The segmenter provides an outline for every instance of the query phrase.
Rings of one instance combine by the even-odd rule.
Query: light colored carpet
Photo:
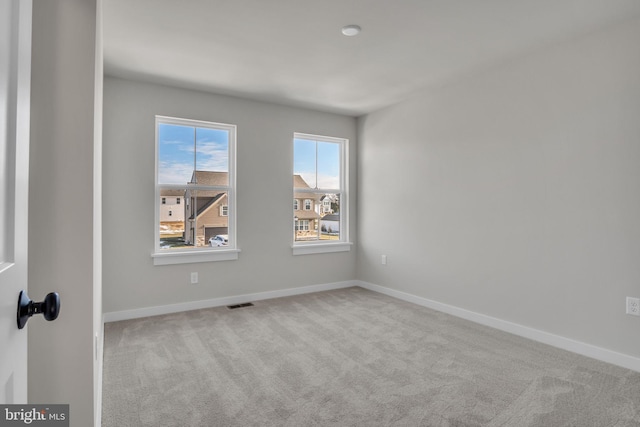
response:
[[[224,307],[105,324],[103,427],[148,426],[567,426],[640,426],[640,373],[609,365],[359,288],[346,289],[257,302],[254,307],[231,310]]]

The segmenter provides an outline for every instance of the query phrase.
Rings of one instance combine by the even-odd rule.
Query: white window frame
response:
[[[349,149],[349,140],[345,138],[341,138],[302,133],[295,132],[293,136],[292,145],[292,151],[295,139],[303,139],[321,142],[335,143],[339,145],[340,157],[340,189],[314,188],[293,188],[294,199],[297,199],[296,193],[314,193],[319,195],[328,194],[338,194],[340,199],[340,240],[323,240],[295,242],[295,227],[294,225],[292,251],[293,255],[303,255],[334,252],[345,252],[351,250],[352,242],[349,241],[349,226],[348,222],[349,214],[349,190],[348,186],[349,180],[349,161],[348,157]],[[295,226],[295,213],[294,215],[294,224]]]
[[[228,152],[229,157],[228,164],[228,186],[210,186],[194,184],[189,184],[188,188],[192,190],[212,190],[223,191],[227,193],[228,207],[228,227],[229,245],[221,247],[199,247],[175,249],[161,249],[159,228],[160,220],[160,209],[156,207],[154,224],[155,232],[155,248],[152,254],[154,265],[164,265],[203,262],[237,260],[240,250],[237,246],[236,233],[236,153],[237,129],[236,125],[204,121],[162,116],[157,115],[155,119],[155,192],[156,206],[159,206],[161,190],[170,189],[186,190],[186,185],[158,184],[158,129],[160,124],[167,124],[224,130],[229,131]],[[187,208],[189,204],[187,200],[185,204]]]
[[[220,208],[219,215],[222,216],[227,217],[228,215],[228,205],[221,205]]]
[[[295,211],[299,210],[299,200],[295,198],[294,199],[294,209]]]
[[[311,199],[304,199],[304,210],[307,211],[311,211],[313,203]]]

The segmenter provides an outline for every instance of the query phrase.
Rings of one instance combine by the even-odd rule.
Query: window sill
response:
[[[208,250],[196,251],[180,252],[152,253],[151,255],[153,259],[154,265],[165,265],[191,263],[225,261],[237,260],[240,249],[225,249],[223,250]]]
[[[293,255],[303,255],[323,253],[344,252],[350,251],[353,243],[349,242],[339,242],[335,243],[327,243],[305,244],[297,244],[292,246]]]

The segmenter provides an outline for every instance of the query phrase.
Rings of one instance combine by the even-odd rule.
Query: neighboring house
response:
[[[321,232],[329,234],[339,234],[340,230],[340,215],[338,214],[325,215],[325,216],[321,218],[320,223]]]
[[[339,201],[338,195],[334,194],[326,194],[321,196],[320,201],[321,201],[320,206],[320,214],[323,215],[332,214],[338,212]]]
[[[207,191],[186,189],[185,194],[185,230],[184,237],[186,242],[200,246],[206,246],[209,239],[217,234],[228,234],[228,194],[223,191]],[[228,182],[228,172],[195,171],[192,175],[191,183],[196,183],[200,185],[217,186],[226,186]]]
[[[162,190],[160,196],[160,223],[167,222],[183,222],[185,217],[184,202],[184,190]]]
[[[321,195],[313,193],[294,192],[294,218],[295,240],[314,240],[318,238],[319,222],[321,215],[317,212],[321,209],[319,203]],[[300,175],[294,175],[294,188],[298,189],[303,188],[310,188],[309,186]]]

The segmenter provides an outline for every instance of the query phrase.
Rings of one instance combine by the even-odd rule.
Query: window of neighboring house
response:
[[[176,198],[176,204],[181,204],[180,199],[184,197],[184,217],[181,221],[181,227],[176,227],[176,221],[164,224],[160,210],[156,209],[156,227],[154,261],[155,265],[226,260],[237,259],[239,250],[236,245],[235,182],[236,125],[234,125],[156,116],[156,199],[161,198],[162,204],[166,204],[166,197],[160,197],[163,193],[179,191],[183,196]],[[216,246],[207,241],[211,238],[205,229],[214,229],[216,234],[229,236],[225,246]],[[179,221],[183,215],[177,215]]]
[[[296,223],[296,231],[309,231],[309,220],[297,220]]]
[[[163,205],[166,204],[166,199],[164,196],[161,201],[161,202]]]
[[[325,198],[323,201],[323,209],[324,213],[326,213],[330,212],[331,208],[330,198],[326,197]]]
[[[294,210],[299,210],[299,201],[298,199],[294,199]]]
[[[350,250],[351,244],[348,240],[348,226],[347,203],[348,187],[347,164],[348,140],[340,138],[295,133],[293,141],[294,159],[294,169],[293,183],[294,199],[304,200],[304,212],[294,213],[294,238],[293,255]],[[294,201],[294,211],[298,206]]]

